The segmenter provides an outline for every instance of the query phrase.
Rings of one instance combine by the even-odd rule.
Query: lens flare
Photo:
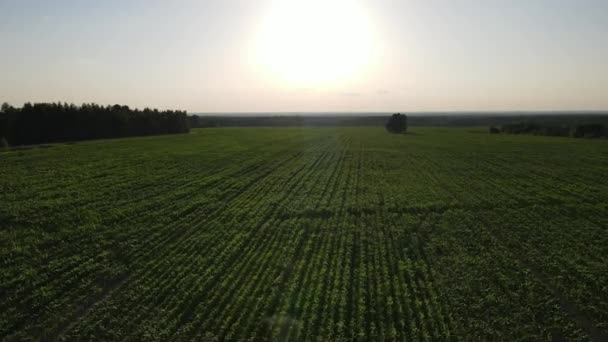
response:
[[[274,79],[298,86],[321,86],[347,82],[362,75],[370,63],[374,50],[371,23],[362,6],[354,1],[344,0],[331,1],[311,0],[288,0],[275,2],[262,20],[256,41],[256,60]]]

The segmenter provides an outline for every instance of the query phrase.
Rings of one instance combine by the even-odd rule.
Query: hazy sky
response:
[[[23,102],[62,101],[185,109],[191,112],[248,111],[379,111],[608,109],[608,0],[409,1],[405,0],[286,0],[134,1],[0,0],[0,100],[20,106]]]

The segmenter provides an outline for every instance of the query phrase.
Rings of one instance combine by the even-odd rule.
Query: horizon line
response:
[[[368,115],[372,116],[379,115],[384,115],[396,113],[400,113],[412,115],[435,115],[439,114],[444,115],[460,115],[464,114],[471,115],[515,115],[519,114],[523,115],[527,114],[556,115],[581,114],[604,115],[608,115],[608,110],[495,110],[491,111],[481,110],[473,110],[469,111],[457,110],[448,110],[444,111],[197,111],[187,112],[191,115],[268,115],[272,116],[277,114],[289,116],[308,115],[324,115],[328,114],[341,115]]]

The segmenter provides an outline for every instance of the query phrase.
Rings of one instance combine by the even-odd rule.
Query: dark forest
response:
[[[81,140],[167,134],[187,133],[190,129],[190,121],[185,111],[159,110],[146,108],[141,110],[119,105],[103,106],[92,103],[79,106],[65,103],[25,103],[22,108],[16,108],[4,103],[1,108],[0,115],[0,139],[9,145],[27,145]]]

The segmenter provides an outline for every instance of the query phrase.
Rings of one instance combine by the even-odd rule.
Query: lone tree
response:
[[[8,130],[9,115],[11,115],[12,108],[9,104],[5,102],[0,107],[0,150],[5,150],[8,146],[7,137],[9,129]]]
[[[393,133],[405,133],[407,130],[407,117],[405,114],[395,113],[397,114],[393,114],[386,124],[386,128],[388,132]]]

